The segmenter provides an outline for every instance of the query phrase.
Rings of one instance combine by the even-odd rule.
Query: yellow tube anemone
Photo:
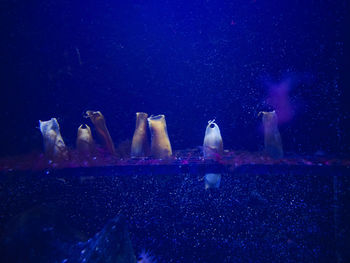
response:
[[[147,119],[148,121],[149,126],[151,134],[151,155],[155,158],[166,158],[171,156],[172,154],[172,150],[170,142],[168,135],[166,123],[164,115],[159,115],[155,116],[152,116]]]
[[[43,121],[39,120],[39,124],[40,130],[42,134],[44,143],[44,148],[45,154],[48,158],[57,160],[58,159],[67,159],[68,157],[68,152],[65,144],[63,140],[60,132],[60,128],[58,122],[56,118],[52,118],[48,121]]]
[[[85,125],[80,125],[78,129],[77,134],[76,146],[78,151],[83,154],[92,154],[95,148],[95,144],[93,139],[90,127],[88,125],[84,124]]]
[[[100,111],[86,111],[86,118],[90,118],[90,119],[94,125],[98,133],[101,137],[103,141],[104,145],[111,154],[116,154],[114,144],[108,130],[106,126],[105,118],[104,117]]]
[[[271,157],[276,158],[282,158],[283,156],[283,151],[282,142],[280,134],[278,127],[278,121],[277,116],[275,111],[270,112],[266,112],[262,111],[263,112],[259,112],[259,116],[262,115],[262,120],[264,128],[264,142],[265,150]]]
[[[136,114],[136,125],[132,141],[131,150],[131,157],[144,157],[148,155],[149,147],[148,141],[147,138],[147,121],[148,113],[138,112]]]

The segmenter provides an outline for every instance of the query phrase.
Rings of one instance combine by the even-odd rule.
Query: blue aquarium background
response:
[[[347,1],[261,1],[257,0],[211,1],[86,1],[82,2],[56,1],[35,2],[19,1],[1,1],[2,51],[1,76],[1,156],[12,155],[41,149],[41,134],[36,128],[39,119],[44,120],[57,117],[67,144],[74,145],[77,127],[83,122],[82,114],[89,109],[100,110],[106,117],[110,131],[116,144],[132,137],[135,111],[143,111],[152,114],[166,114],[169,135],[174,149],[194,147],[202,144],[204,130],[208,120],[215,118],[220,126],[226,148],[255,151],[259,149],[261,138],[259,111],[274,109],[276,105],[269,98],[269,89],[285,90],[286,101],[289,105],[281,126],[286,151],[313,154],[319,150],[331,155],[349,152],[347,125],[349,112],[346,106],[349,97],[345,47],[347,31],[348,5]]]
[[[131,1],[52,1],[1,0],[0,5],[0,113],[0,262],[105,262],[109,263],[192,262],[222,263],[241,262],[350,262],[350,257],[350,197],[349,74],[348,45],[349,3],[345,1],[210,0],[174,1],[135,0]],[[83,122],[93,126],[84,116],[87,110],[102,111],[119,157],[97,155],[97,163],[85,163],[72,153],[71,160],[61,163],[45,159],[39,122],[57,117],[63,138],[69,150],[74,153],[78,128]],[[166,115],[167,129],[174,155],[169,160],[131,159],[128,153],[135,127],[135,112]],[[264,155],[264,132],[260,112],[276,110],[285,159],[273,159]],[[203,160],[203,138],[208,121],[215,119],[220,128],[225,152],[214,160]],[[220,174],[219,188],[205,189],[205,176],[209,173]]]

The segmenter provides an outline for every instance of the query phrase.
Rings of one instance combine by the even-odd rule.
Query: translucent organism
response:
[[[207,173],[204,178],[205,182],[205,189],[212,188],[219,188],[220,186],[221,178],[221,174],[219,173]]]
[[[56,118],[52,118],[48,121],[43,121],[39,120],[39,126],[43,137],[44,147],[45,154],[48,158],[56,160],[59,159],[66,159],[68,158],[68,154],[67,149],[60,132],[60,128],[58,122]]]
[[[223,142],[219,127],[218,126],[215,122],[215,118],[214,120],[210,120],[206,128],[203,146],[203,154],[205,159],[218,157],[216,156],[218,155],[222,155],[223,153]]]
[[[268,112],[262,111],[263,112],[259,112],[259,116],[262,115],[262,119],[264,130],[264,142],[265,150],[271,157],[276,158],[282,158],[283,156],[283,151],[282,142],[280,134],[278,127],[278,121],[277,116],[275,111]]]
[[[205,159],[209,159],[216,158],[219,156],[223,155],[223,142],[219,127],[218,126],[215,122],[215,119],[209,121],[207,126],[206,128],[203,146],[203,154]],[[207,173],[204,178],[205,184],[205,189],[212,188],[219,188],[221,180],[221,174],[219,173]]]

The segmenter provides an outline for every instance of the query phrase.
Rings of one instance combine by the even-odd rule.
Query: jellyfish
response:
[[[58,159],[67,159],[68,157],[68,153],[67,149],[60,132],[60,128],[58,122],[56,118],[51,118],[51,119],[47,121],[43,121],[39,120],[39,126],[43,137],[44,147],[45,154],[48,158],[57,160]]]
[[[148,155],[149,147],[148,141],[147,138],[147,121],[148,113],[138,112],[136,114],[136,126],[133,137],[132,141],[131,150],[131,157],[144,157]]]
[[[171,157],[170,156],[172,155],[172,150],[170,142],[168,135],[166,123],[164,115],[159,115],[155,116],[151,115],[148,119],[147,118],[151,134],[151,155],[155,158],[161,158],[159,159]]]

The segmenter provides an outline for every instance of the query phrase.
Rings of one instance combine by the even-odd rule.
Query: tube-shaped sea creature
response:
[[[221,178],[221,174],[219,173],[209,173],[205,174],[205,179],[204,177],[205,183],[205,189],[212,188],[219,188],[220,186]]]
[[[277,116],[275,111],[268,112],[262,111],[260,112],[259,113],[259,117],[262,113],[262,120],[264,128],[264,142],[265,150],[271,157],[276,158],[282,158],[283,156],[283,151],[282,142],[280,134],[278,127],[278,121]]]
[[[115,154],[115,147],[106,125],[105,119],[101,112],[99,111],[86,111],[86,118],[90,118],[96,129],[98,133],[101,137],[103,141],[104,145],[111,154]]]
[[[44,145],[44,149],[45,153],[48,158],[56,160],[59,159],[67,159],[68,157],[68,152],[65,144],[60,133],[60,128],[58,122],[56,118],[52,118],[48,121],[43,121],[39,120],[39,125],[41,133],[42,133]]]
[[[203,154],[205,159],[215,158],[218,155],[222,155],[223,153],[223,141],[221,135],[220,130],[218,126],[215,122],[215,120],[210,120],[212,121],[209,121],[207,126],[206,128],[203,146]]]
[[[148,113],[138,112],[136,114],[136,126],[133,137],[132,141],[131,150],[131,157],[144,157],[148,155],[149,147],[148,141],[147,138],[147,121]]]
[[[80,153],[88,155],[92,154],[95,149],[95,144],[92,135],[91,130],[89,126],[85,124],[83,126],[83,124],[79,126],[77,133],[76,147],[79,152]]]
[[[152,157],[157,158],[166,158],[171,156],[172,154],[172,150],[170,142],[168,135],[166,123],[164,115],[158,115],[156,116],[151,116],[147,119],[148,121],[149,126],[151,134],[151,153]]]

